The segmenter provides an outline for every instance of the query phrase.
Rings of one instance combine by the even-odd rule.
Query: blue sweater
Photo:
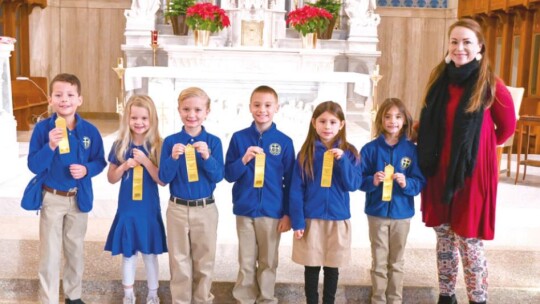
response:
[[[361,163],[363,178],[361,186],[361,190],[366,192],[366,197],[365,214],[373,216],[396,219],[403,219],[412,217],[415,213],[414,206],[414,196],[420,193],[426,181],[418,165],[417,152],[416,145],[411,142],[404,137],[400,138],[399,142],[393,146],[387,145],[383,134],[376,139],[366,144],[361,151]],[[406,188],[401,188],[398,183],[394,181],[391,202],[382,201],[382,182],[377,188],[373,184],[374,174],[379,171],[384,171],[385,164],[393,164],[395,173],[403,173],[406,177]]]
[[[344,151],[344,155],[338,160],[334,159],[333,171],[331,187],[327,188],[320,187],[321,182],[322,168],[324,153],[328,150],[321,141],[317,141],[315,145],[314,166],[314,180],[306,177],[306,181],[302,179],[302,172],[303,170],[297,160],[295,164],[291,183],[290,200],[290,213],[293,230],[298,230],[305,229],[305,219],[344,220],[351,218],[349,191],[353,191],[358,190],[362,179],[359,162],[350,151]]]
[[[58,115],[55,113],[50,117],[36,124],[33,131],[29,147],[28,164],[28,168],[35,174],[41,176],[40,180],[46,185],[53,188],[66,191],[73,186],[77,187],[77,201],[80,211],[85,212],[89,212],[93,206],[93,192],[91,178],[101,173],[107,164],[104,157],[104,150],[102,138],[97,128],[90,123],[81,118],[78,114],[75,114],[76,123],[75,127],[70,136],[70,153],[66,154],[59,154],[58,146],[54,151],[49,148],[49,132],[55,128],[55,121]],[[80,179],[74,180],[69,172],[69,165],[76,164],[84,165],[87,170],[87,175]]]
[[[163,144],[160,158],[159,173],[159,179],[166,184],[170,184],[170,194],[176,197],[189,200],[199,199],[208,197],[212,195],[217,183],[223,179],[223,151],[221,142],[219,138],[207,132],[203,126],[201,133],[197,136],[193,137],[187,133],[183,128],[181,132],[166,137]],[[180,143],[185,145],[192,144],[199,141],[206,142],[210,152],[210,156],[207,160],[203,160],[199,152],[195,152],[199,179],[197,182],[189,182],[187,175],[186,161],[184,153],[176,161],[171,157],[172,148],[175,144]]]
[[[289,193],[290,183],[294,161],[294,149],[292,140],[277,129],[275,123],[263,133],[259,133],[254,122],[250,127],[234,133],[227,152],[225,166],[225,179],[230,182],[234,182],[233,191],[233,214],[255,218],[264,216],[279,219],[285,214],[289,215]],[[263,188],[253,188],[255,162],[254,158],[244,166],[242,159],[246,151],[251,146],[257,146],[262,148],[266,156],[264,183]]]

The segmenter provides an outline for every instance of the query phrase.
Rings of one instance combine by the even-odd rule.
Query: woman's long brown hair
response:
[[[492,105],[495,98],[496,85],[495,76],[491,67],[485,45],[486,42],[480,25],[475,20],[468,18],[464,18],[457,21],[450,26],[448,30],[448,38],[455,27],[463,27],[473,31],[482,47],[480,52],[483,57],[480,62],[479,75],[468,105],[465,111],[469,113],[476,111],[482,107],[486,108]],[[446,63],[443,57],[441,61],[431,72],[426,90],[423,100],[423,106],[426,106],[426,98],[428,93],[437,80],[440,78],[446,67]],[[487,92],[486,96],[483,92]]]

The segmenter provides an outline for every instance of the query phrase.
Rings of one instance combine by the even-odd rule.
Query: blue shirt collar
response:
[[[73,130],[79,139],[84,133],[83,128],[80,127],[82,123],[83,119],[81,118],[79,114],[75,113],[74,118],[75,116],[75,125]],[[55,128],[55,120],[56,120],[58,116],[57,113],[53,113],[50,118],[49,125],[50,129]]]
[[[55,111],[51,116],[50,119],[51,117],[49,124],[50,127],[53,128],[55,127],[55,121],[58,117],[58,115]],[[76,128],[80,122],[82,118],[78,115],[80,114],[75,113],[74,115],[75,121],[75,130]]]
[[[207,135],[207,133],[204,126],[203,125],[201,131],[196,137],[192,136],[185,131],[185,127],[182,127],[182,131],[180,133],[181,137],[186,140],[186,144],[192,144],[199,141],[206,141]]]
[[[251,130],[258,135],[266,133],[268,133],[277,129],[276,125],[273,121],[270,127],[268,129],[261,133],[257,128],[257,127],[254,121],[253,121],[250,127]]]
[[[379,144],[388,147],[392,147],[394,146],[390,145],[387,143],[386,142],[384,134],[382,134],[376,139]],[[402,141],[406,140],[405,136],[401,135],[403,136],[400,136],[398,141],[395,146],[399,145]]]
[[[321,140],[317,140],[315,143],[315,147],[316,149],[323,148],[326,150],[328,149],[324,143],[323,144]],[[338,148],[340,143],[340,140],[336,140],[333,144],[332,148]]]

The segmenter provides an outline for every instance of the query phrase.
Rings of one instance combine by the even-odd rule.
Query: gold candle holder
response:
[[[375,127],[374,129],[375,124],[375,120],[378,109],[377,94],[377,87],[378,83],[383,77],[383,76],[379,74],[379,65],[376,65],[374,70],[370,77],[372,81],[372,99],[373,105],[372,103],[371,120],[372,118],[371,133],[372,137],[374,137]]]
[[[153,43],[149,46],[151,46],[153,54],[153,66],[156,66],[157,61],[157,57],[156,56],[157,50],[159,46],[159,44],[155,43]]]
[[[113,70],[116,74],[119,79],[120,88],[119,89],[119,96],[116,101],[117,113],[121,115],[123,114],[125,98],[124,97],[124,78],[125,70],[123,62],[123,57],[119,57],[117,61],[117,66],[112,68]]]

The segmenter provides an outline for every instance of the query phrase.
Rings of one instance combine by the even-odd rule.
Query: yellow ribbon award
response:
[[[188,144],[185,148],[184,154],[185,154],[186,163],[188,179],[188,182],[194,182],[199,181],[197,166],[195,153],[195,149],[192,145]]]
[[[142,200],[142,196],[143,188],[142,189],[143,181],[143,166],[139,165],[133,168],[133,184],[132,199],[138,201]]]
[[[326,151],[324,154],[322,170],[321,181],[321,187],[327,187],[325,188],[331,187],[332,179],[333,166],[334,158],[334,154],[330,151]]]
[[[392,197],[393,180],[394,168],[392,165],[388,164],[389,165],[386,165],[384,170],[385,174],[385,177],[383,182],[383,186],[382,201],[386,201],[387,202],[391,201]]]
[[[265,163],[265,154],[263,153],[257,153],[255,159],[254,182],[254,188],[262,188],[264,184]]]
[[[66,121],[63,117],[59,117],[55,120],[55,124],[56,128],[61,128],[62,130],[62,138],[59,143],[59,153],[62,154],[70,153],[69,141],[67,131],[67,125]]]

